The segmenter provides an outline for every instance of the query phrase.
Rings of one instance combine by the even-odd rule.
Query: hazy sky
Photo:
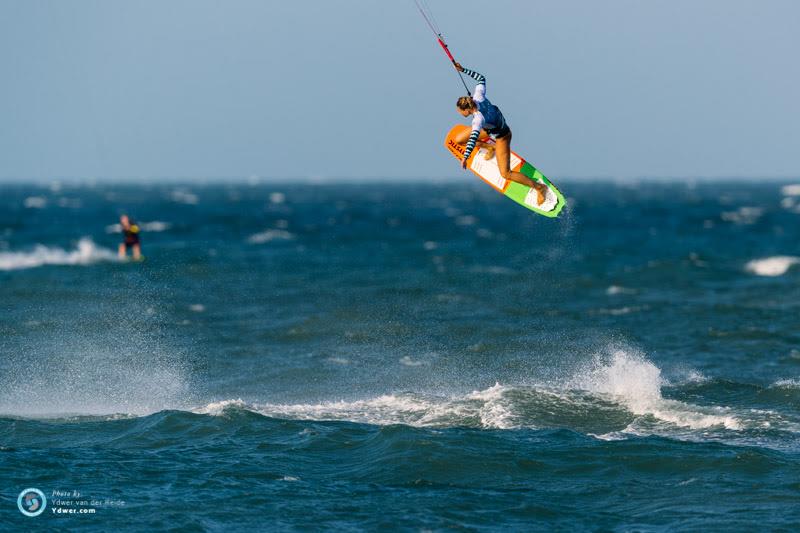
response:
[[[460,120],[453,102],[464,91],[411,0],[217,0],[51,0],[0,0],[0,179],[77,178],[323,177],[418,177],[459,175],[460,169],[441,144],[447,129]],[[489,98],[503,110],[514,133],[513,147],[552,177],[721,176],[800,177],[800,2],[793,0],[702,0],[460,1],[427,0],[453,52],[462,63],[487,75]]]

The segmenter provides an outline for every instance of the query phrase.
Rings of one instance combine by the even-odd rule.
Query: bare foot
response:
[[[495,147],[492,145],[485,145],[486,152],[484,155],[484,159],[486,160],[490,160],[495,154]]]
[[[537,192],[537,205],[543,204],[546,198],[547,187],[543,184],[534,181],[532,186]]]

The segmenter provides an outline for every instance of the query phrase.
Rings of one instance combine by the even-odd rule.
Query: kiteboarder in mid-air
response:
[[[486,97],[486,79],[482,74],[463,67],[458,63],[454,61],[455,68],[476,80],[477,84],[471,96],[463,96],[457,99],[457,110],[462,116],[467,117],[473,115],[471,131],[466,130],[454,138],[455,142],[466,146],[462,161],[462,168],[466,169],[468,159],[477,144],[485,144],[480,140],[491,137],[495,141],[494,152],[501,176],[505,179],[510,180],[535,189],[537,193],[537,205],[541,205],[544,201],[547,188],[543,183],[536,182],[523,174],[510,169],[510,144],[512,133],[499,108],[491,103]]]

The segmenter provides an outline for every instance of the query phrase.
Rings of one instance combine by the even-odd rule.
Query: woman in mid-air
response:
[[[547,187],[543,184],[535,181],[521,173],[510,169],[510,144],[512,133],[498,107],[492,104],[485,96],[486,88],[484,75],[463,67],[458,63],[454,63],[458,72],[463,72],[477,81],[477,85],[474,90],[472,96],[461,96],[457,102],[457,110],[462,116],[467,117],[473,115],[471,132],[465,131],[454,139],[457,143],[467,145],[462,161],[462,168],[466,169],[467,161],[476,145],[491,147],[478,140],[490,137],[495,140],[494,152],[500,173],[503,178],[534,188],[537,192],[537,205],[544,203]],[[491,152],[487,152],[487,158],[491,158]]]

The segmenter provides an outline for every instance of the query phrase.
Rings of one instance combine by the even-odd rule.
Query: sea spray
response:
[[[88,265],[103,261],[117,261],[117,256],[113,251],[99,247],[89,237],[83,237],[77,243],[76,249],[70,251],[55,247],[50,247],[38,244],[29,252],[0,252],[0,270],[15,270],[35,268],[47,265]]]

